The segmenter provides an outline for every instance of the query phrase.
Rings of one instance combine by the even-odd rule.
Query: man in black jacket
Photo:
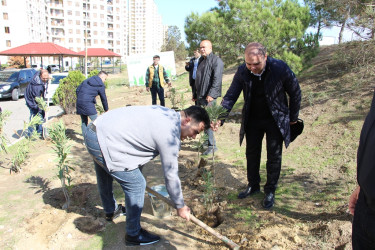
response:
[[[274,200],[275,192],[281,169],[282,149],[282,143],[285,142],[285,146],[288,147],[290,140],[290,125],[296,123],[299,113],[301,98],[301,93],[299,84],[294,74],[285,62],[267,56],[266,49],[261,43],[249,43],[245,50],[245,63],[240,65],[234,77],[231,85],[224,97],[221,105],[229,111],[230,111],[237,100],[242,91],[245,100],[242,112],[242,120],[240,132],[240,145],[246,134],[246,144],[247,172],[248,186],[244,191],[239,193],[238,198],[242,199],[260,191],[260,177],[259,172],[263,137],[266,133],[267,155],[267,161],[266,165],[267,173],[267,181],[264,187],[265,195],[262,205],[266,209],[271,208],[274,204]],[[289,105],[288,105],[286,93],[289,97]]]
[[[77,87],[76,91],[77,99],[76,104],[77,114],[81,115],[81,119],[82,125],[81,123],[82,134],[84,135],[87,128],[88,122],[88,117],[90,117],[90,120],[93,121],[97,118],[97,111],[95,106],[96,102],[96,96],[100,96],[104,111],[107,112],[108,110],[108,104],[106,95],[105,91],[105,87],[104,83],[108,75],[105,71],[100,71],[97,76],[91,77],[85,80]]]
[[[357,175],[358,187],[355,189],[350,197],[349,204],[349,209],[352,215],[354,215],[352,230],[352,244],[353,250],[360,249],[375,249],[375,156],[374,152],[375,146],[375,93],[374,95],[370,111],[365,120],[361,133],[357,156]]]
[[[192,100],[195,101],[195,105],[197,105],[196,99],[194,99],[194,96],[196,91],[195,82],[197,69],[199,65],[201,56],[201,55],[198,48],[194,52],[194,57],[191,58],[189,62],[186,63],[185,68],[189,73],[189,83],[192,89]]]
[[[202,106],[209,106],[216,102],[216,99],[221,96],[222,82],[222,76],[224,68],[224,64],[222,60],[217,56],[212,53],[212,43],[208,40],[203,40],[200,44],[201,57],[198,68],[196,74],[196,78],[195,82],[196,90],[193,96],[193,101],[197,101],[197,105]],[[202,155],[207,155],[212,154],[213,151],[217,151],[214,135],[212,129],[208,129],[206,132],[208,135],[208,149]]]
[[[47,70],[43,69],[42,69],[34,75],[32,80],[28,86],[27,87],[25,93],[25,97],[26,105],[29,109],[30,113],[30,121],[33,116],[39,115],[41,117],[43,122],[44,122],[45,115],[45,111],[39,108],[37,103],[35,99],[37,97],[42,97],[44,98],[47,83],[49,79],[49,74]],[[37,124],[35,128],[37,132],[41,135],[43,131],[42,124]],[[33,132],[34,128],[30,127],[28,128],[29,132],[29,135]]]

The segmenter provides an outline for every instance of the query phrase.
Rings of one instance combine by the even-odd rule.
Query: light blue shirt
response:
[[[195,80],[196,78],[196,73],[198,65],[199,59],[201,57],[197,58],[194,60],[194,65],[192,78]]]

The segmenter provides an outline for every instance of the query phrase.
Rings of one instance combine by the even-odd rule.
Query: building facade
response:
[[[52,42],[77,52],[82,51],[86,48],[104,48],[121,55],[124,62],[128,55],[159,51],[164,41],[164,28],[162,24],[162,19],[153,0],[1,0],[0,11],[0,51],[16,47],[31,42]]]

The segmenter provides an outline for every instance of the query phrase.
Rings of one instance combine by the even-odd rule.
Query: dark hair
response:
[[[197,106],[190,106],[190,107],[184,110],[183,110],[187,116],[193,119],[197,122],[199,123],[202,122],[204,123],[205,130],[209,129],[210,127],[210,120],[207,112],[204,108]]]
[[[42,76],[42,74],[47,72],[48,73],[49,73],[47,69],[41,69],[39,73],[39,76]]]
[[[108,73],[104,71],[100,71],[98,74],[98,76],[103,75],[103,74],[108,76]]]
[[[160,59],[160,56],[159,55],[155,55],[154,57],[153,55],[153,59],[158,58]]]

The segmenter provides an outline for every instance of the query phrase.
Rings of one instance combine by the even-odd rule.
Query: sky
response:
[[[181,33],[182,40],[186,42],[185,38],[186,38],[184,30],[185,18],[193,12],[201,14],[209,10],[214,7],[217,7],[218,5],[216,0],[158,0],[154,0],[154,1],[158,8],[159,13],[162,17],[163,24],[170,26],[174,25],[178,27]]]
[[[154,0],[154,1],[158,8],[159,13],[162,17],[163,24],[170,26],[174,25],[178,27],[181,33],[182,40],[186,42],[186,37],[184,31],[184,26],[185,20],[187,16],[194,12],[201,14],[205,12],[214,7],[219,6],[216,0],[179,0]],[[336,27],[329,29],[323,29],[323,36],[329,37],[335,40],[335,43],[337,43],[339,32],[339,28]],[[350,32],[346,32],[344,36],[344,41],[348,41],[352,39],[352,35]],[[309,29],[308,28],[308,32],[313,30]]]

